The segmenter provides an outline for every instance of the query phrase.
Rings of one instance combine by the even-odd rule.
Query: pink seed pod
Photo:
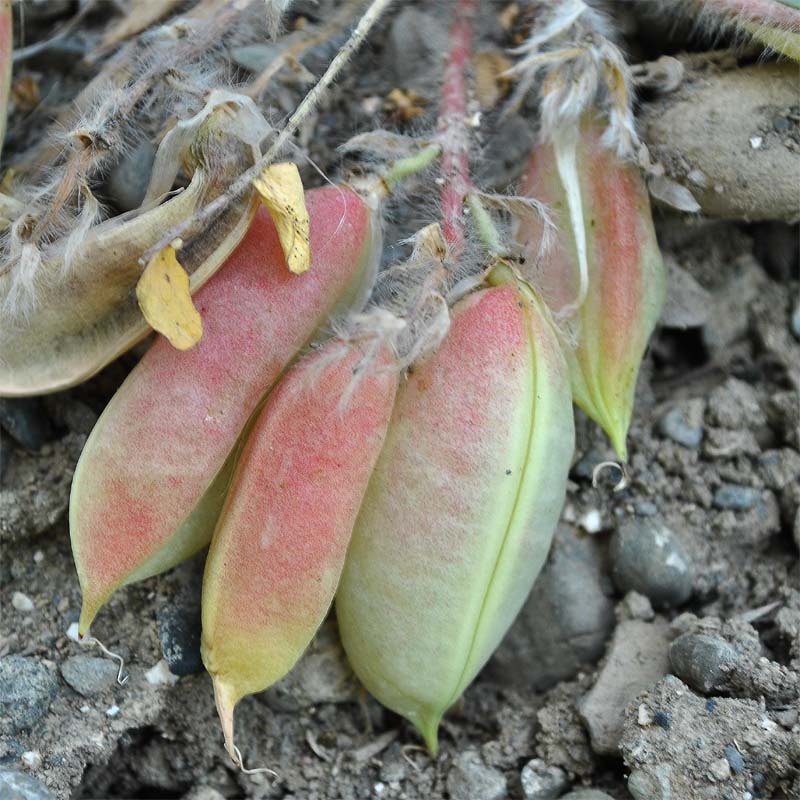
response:
[[[83,595],[79,632],[85,634],[99,609],[119,587],[165,571],[208,544],[230,479],[235,448],[243,429],[268,390],[336,308],[349,305],[371,285],[379,249],[375,223],[362,200],[351,190],[333,187],[307,192],[306,201],[311,221],[310,238],[312,268],[301,276],[289,274],[274,226],[266,210],[260,210],[244,239],[219,272],[194,297],[203,319],[205,333],[198,345],[188,352],[179,352],[160,336],[110,401],[87,441],[76,470],[69,504],[72,548]]]
[[[602,143],[603,127],[597,120],[585,115],[576,138],[574,157],[559,155],[559,144],[543,143],[534,150],[524,181],[522,193],[549,205],[558,233],[555,245],[538,263],[534,280],[565,333],[565,350],[570,368],[574,401],[605,429],[621,461],[627,461],[627,434],[631,419],[638,371],[650,336],[660,315],[665,291],[664,268],[653,225],[647,189],[636,165],[624,162]],[[517,236],[534,265],[542,237],[542,224],[532,217],[521,221]]]
[[[203,587],[202,614],[202,656],[214,683],[216,702],[229,754],[235,763],[242,764],[233,740],[233,708],[242,697],[265,689],[290,671],[325,618],[337,586],[356,517],[386,434],[397,386],[397,374],[388,352],[379,353],[375,361],[354,381],[363,353],[333,340],[324,350],[295,365],[269,397],[252,429],[238,465],[209,551]]]
[[[369,485],[349,549],[336,604],[343,645],[358,677],[380,702],[410,720],[422,734],[430,751],[436,753],[439,721],[485,664],[516,616],[544,562],[563,503],[574,438],[568,370],[547,311],[526,287],[506,285],[477,292],[454,306],[450,331],[438,349],[415,366],[399,389],[387,439]]]

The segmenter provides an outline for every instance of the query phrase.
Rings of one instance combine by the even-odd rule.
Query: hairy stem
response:
[[[464,250],[464,232],[463,207],[465,196],[473,187],[469,174],[469,126],[467,118],[467,96],[466,73],[472,55],[474,18],[477,8],[477,0],[457,0],[453,23],[450,33],[450,45],[443,83],[438,125],[438,136],[442,146],[442,175],[443,183],[440,197],[443,233],[453,255],[457,257]]]
[[[166,233],[158,243],[143,254],[140,263],[145,264],[157,253],[177,238],[185,239],[191,230],[207,228],[225,209],[251,188],[252,181],[260,175],[274,160],[300,126],[317,105],[321,98],[362,43],[371,29],[390,5],[393,0],[372,0],[345,45],[341,48],[315,86],[310,90],[266,152],[254,165],[239,176],[228,189],[211,202],[201,208],[189,218]]]

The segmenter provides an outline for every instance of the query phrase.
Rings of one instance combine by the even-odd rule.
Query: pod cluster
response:
[[[241,765],[233,730],[233,708],[242,697],[265,689],[292,669],[335,601],[344,649],[360,681],[383,703],[412,722],[435,753],[440,720],[488,660],[516,616],[544,562],[562,506],[574,443],[572,397],[588,404],[576,375],[595,355],[572,351],[540,294],[506,265],[495,269],[489,283],[455,303],[445,341],[402,376],[391,347],[332,340],[309,349],[332,314],[361,303],[372,282],[379,249],[376,221],[363,200],[345,187],[307,192],[312,267],[301,276],[288,273],[275,229],[266,212],[260,211],[237,251],[194,298],[204,324],[204,337],[194,349],[180,353],[159,337],[109,403],[86,444],[75,475],[69,512],[73,551],[83,596],[79,633],[85,635],[98,612],[118,588],[166,570],[208,546],[202,604],[202,656],[211,677],[228,753]],[[603,267],[613,248],[591,245],[592,281],[609,281],[615,266]],[[609,355],[585,395],[602,394]],[[617,418],[627,427],[627,387],[618,401]],[[624,180],[611,196],[630,205],[630,190]],[[637,269],[626,261],[615,281],[628,281]],[[612,212],[598,213],[598,225],[619,225]],[[569,261],[568,238],[552,258]],[[557,194],[555,182],[548,177],[541,186]],[[593,185],[586,188],[587,203],[595,202]],[[614,345],[601,342],[600,353],[612,353]]]

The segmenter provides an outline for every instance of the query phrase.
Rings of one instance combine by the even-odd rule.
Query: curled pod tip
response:
[[[377,364],[358,372],[364,354],[335,340],[291,369],[269,397],[247,439],[207,559],[202,598],[202,657],[214,683],[216,702],[229,754],[237,762],[233,733],[234,705],[244,696],[263,690],[284,676],[296,662],[323,621],[333,599],[355,520],[372,470],[384,440],[397,386],[397,375],[389,352],[381,353]]]

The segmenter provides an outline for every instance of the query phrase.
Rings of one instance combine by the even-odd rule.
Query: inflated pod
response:
[[[653,225],[647,189],[636,165],[624,162],[602,142],[603,127],[588,116],[581,123],[572,169],[557,157],[556,148],[548,143],[535,149],[524,180],[523,193],[549,205],[558,232],[555,247],[537,263],[536,283],[555,315],[567,329],[565,350],[570,367],[575,403],[604,428],[621,460],[627,461],[627,434],[631,419],[638,371],[650,336],[660,315],[665,291],[664,268]],[[541,239],[541,224],[531,217],[522,223],[517,237],[528,249],[531,263],[535,262]],[[581,260],[584,265],[586,280],[581,290]]]
[[[266,688],[289,672],[322,623],[333,599],[355,520],[386,433],[397,387],[397,374],[387,354],[354,381],[354,371],[363,355],[334,341],[322,351],[295,365],[270,395],[250,433],[240,459],[208,555],[203,586],[202,613],[202,657],[214,683],[216,702],[231,759],[240,762],[233,744],[233,709],[240,698]]]
[[[379,249],[370,212],[357,195],[348,189],[328,188],[307,192],[306,201],[311,220],[310,236],[312,268],[301,276],[289,274],[274,226],[266,210],[259,211],[247,235],[225,265],[193,298],[203,318],[204,334],[198,345],[188,352],[177,351],[160,336],[110,401],[87,441],[76,470],[70,502],[70,524],[73,553],[84,598],[79,628],[84,635],[99,609],[118,587],[167,570],[208,544],[225,495],[240,434],[264,396],[292,360],[336,308],[354,301],[371,283]]]
[[[547,312],[527,288],[505,285],[476,293],[459,302],[453,310],[451,329],[439,349],[416,365],[399,391],[385,444],[369,486],[352,539],[336,601],[337,614],[344,648],[359,679],[380,702],[409,719],[421,732],[430,750],[436,753],[438,725],[444,712],[459,698],[493,652],[517,614],[545,560],[564,499],[567,474],[575,444],[568,371]]]

